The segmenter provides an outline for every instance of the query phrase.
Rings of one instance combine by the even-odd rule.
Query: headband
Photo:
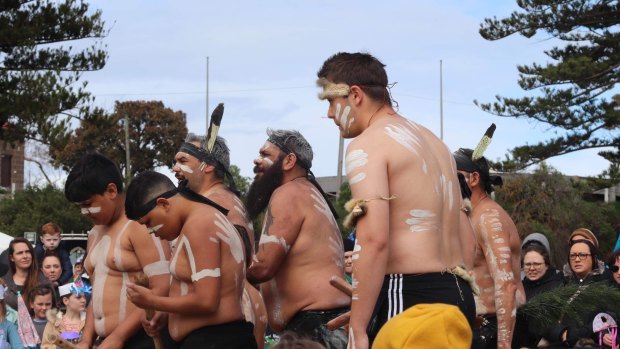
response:
[[[301,159],[299,155],[286,146],[285,142],[281,142],[281,141],[273,137],[269,137],[267,141],[271,143],[277,147],[282,151],[287,154],[291,154],[291,153],[295,155],[297,159],[297,163],[303,168],[308,171],[310,171],[310,167],[311,167],[305,160]]]
[[[350,86],[345,83],[334,83],[330,81],[325,78],[321,78],[317,80],[317,85],[323,88],[323,92],[319,93],[318,97],[321,101],[329,98],[338,97],[345,97],[349,95],[350,91]]]
[[[223,164],[205,150],[192,144],[188,142],[184,142],[179,149],[179,152],[184,152],[194,157],[203,162],[213,165],[217,169],[225,174],[225,176],[229,183],[229,189],[237,195],[239,195],[237,188],[231,173],[225,168]]]

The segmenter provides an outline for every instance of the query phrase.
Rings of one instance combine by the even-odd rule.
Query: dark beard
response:
[[[256,178],[250,186],[246,195],[245,204],[248,215],[251,220],[255,219],[268,205],[272,193],[281,185],[284,174],[282,167],[283,158],[280,158],[261,175],[260,177]]]

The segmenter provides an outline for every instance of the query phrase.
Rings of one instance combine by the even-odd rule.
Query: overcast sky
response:
[[[127,1],[97,0],[89,2],[92,9],[101,9],[110,33],[103,41],[110,56],[104,70],[84,74],[97,104],[111,111],[116,100],[161,100],[166,106],[186,113],[189,131],[204,134],[205,124],[206,56],[210,57],[209,81],[211,110],[219,102],[225,103],[226,108],[220,134],[227,139],[231,152],[231,163],[239,166],[245,176],[252,176],[252,161],[265,140],[267,127],[296,129],[303,133],[314,148],[313,170],[317,176],[336,175],[338,132],[332,121],[325,117],[328,103],[317,99],[316,72],[326,58],[339,51],[368,51],[385,63],[390,82],[397,83],[391,91],[401,114],[429,128],[440,135],[439,62],[443,60],[444,140],[452,150],[462,147],[474,147],[491,122],[498,124],[495,138],[486,155],[492,159],[503,158],[507,150],[515,146],[545,140],[556,131],[543,124],[493,116],[482,111],[473,104],[473,100],[493,101],[495,95],[517,97],[525,94],[517,85],[517,65],[546,61],[543,51],[554,43],[542,37],[528,40],[517,35],[494,42],[484,40],[477,32],[485,17],[505,17],[517,8],[514,0],[370,1],[328,1],[324,0],[268,1]],[[549,160],[549,164],[569,175],[596,175],[609,165],[593,151],[582,152]]]

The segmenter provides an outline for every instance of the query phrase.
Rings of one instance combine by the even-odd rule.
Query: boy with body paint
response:
[[[68,251],[60,246],[62,236],[60,227],[56,224],[52,222],[42,225],[40,236],[41,244],[37,244],[35,247],[35,252],[39,265],[42,266],[43,258],[46,253],[52,252],[58,256],[60,260],[62,268],[62,272],[55,286],[62,285],[69,282],[71,280],[72,272],[72,265]]]
[[[515,324],[517,307],[525,302],[525,294],[520,277],[521,263],[520,258],[521,244],[517,229],[511,218],[499,204],[489,197],[493,190],[493,185],[502,183],[499,177],[491,178],[487,160],[483,157],[476,160],[472,159],[473,150],[461,148],[454,153],[458,172],[464,176],[471,193],[472,210],[469,216],[475,233],[478,247],[474,256],[474,276],[481,293],[476,298],[476,311],[479,325],[474,331],[472,349],[510,348]]]
[[[84,265],[92,280],[92,298],[88,306],[84,333],[79,348],[88,348],[94,343],[99,349],[116,348],[154,348],[153,341],[142,329],[140,321],[145,312],[127,300],[127,284],[137,275],[143,272],[148,276],[151,289],[154,294],[167,295],[169,285],[169,246],[148,233],[147,229],[126,217],[124,204],[123,179],[116,165],[110,160],[99,154],[87,154],[79,160],[69,173],[65,186],[65,195],[68,200],[79,205],[83,214],[93,222],[94,226],[89,233],[87,245],[87,254]]]
[[[248,267],[254,253],[255,239],[253,225],[248,216],[244,205],[235,192],[234,182],[229,171],[230,160],[229,149],[222,137],[217,137],[212,151],[208,152],[205,138],[189,133],[175,157],[175,163],[172,169],[179,181],[187,180],[186,184],[189,189],[206,197],[228,210],[227,219],[237,228],[244,244],[245,258]],[[254,324],[254,334],[259,348],[263,348],[264,336],[267,323],[267,311],[259,291],[246,280],[242,301],[243,310],[246,320]],[[231,187],[226,186],[224,181],[227,177]]]
[[[205,197],[181,185],[178,190],[166,175],[150,171],[146,171],[137,176],[128,187],[126,206],[127,216],[145,226],[157,237],[170,241],[177,240],[170,265],[171,278],[170,291],[167,296],[160,296],[143,287],[131,283],[128,288],[129,299],[138,306],[169,313],[168,328],[173,339],[180,342],[181,348],[201,348],[207,345],[211,348],[258,348],[253,335],[253,325],[244,319],[241,302],[245,277],[245,261],[243,244],[235,228],[226,218],[227,210]]]
[[[447,146],[428,129],[399,115],[393,108],[384,65],[368,53],[339,53],[327,59],[318,73],[319,84],[323,89],[318,98],[329,101],[328,117],[338,126],[343,137],[353,139],[347,148],[345,160],[347,175],[353,197],[364,214],[358,218],[356,226],[356,242],[353,258],[353,292],[349,326],[349,348],[368,348],[378,329],[390,318],[419,303],[443,303],[457,305],[472,325],[476,313],[471,287],[464,279],[460,237],[459,221],[461,198],[454,160]]]
[[[348,311],[350,298],[331,286],[329,282],[332,277],[345,278],[342,237],[334,217],[334,212],[310,170],[313,156],[311,147],[299,132],[284,130],[268,130],[268,139],[260,150],[258,159],[254,160],[256,176],[246,196],[246,204],[250,217],[255,217],[267,207],[257,253],[248,271],[248,279],[254,283],[261,283],[261,291],[268,311],[270,327],[276,332],[291,331],[319,342],[329,348],[345,348],[347,344],[346,335],[341,329],[331,332],[325,327],[328,321]]]

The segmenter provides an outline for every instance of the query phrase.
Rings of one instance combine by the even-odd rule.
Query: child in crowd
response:
[[[53,308],[53,289],[48,285],[41,285],[34,288],[30,293],[28,298],[30,302],[30,306],[33,314],[32,319],[34,325],[37,331],[39,338],[43,338],[44,330],[48,321],[46,315],[47,311]]]
[[[72,343],[77,344],[79,341],[83,332],[86,316],[85,311],[86,301],[85,294],[91,292],[89,288],[85,286],[80,282],[60,286],[59,291],[61,298],[61,302],[65,309],[65,313],[52,311],[48,313],[48,322],[45,328],[42,340],[41,349],[56,349],[56,345],[49,338],[51,334],[57,334],[63,339]]]
[[[9,348],[16,349],[24,349],[23,345],[18,333],[16,325],[12,322],[6,319],[7,309],[4,299],[4,294],[6,289],[6,285],[4,281],[0,278],[0,349],[5,349]]]
[[[58,285],[62,285],[71,281],[71,276],[72,266],[69,254],[66,250],[60,247],[61,237],[61,228],[56,224],[51,222],[42,226],[40,236],[41,244],[37,244],[35,247],[35,253],[38,261],[38,265],[42,266],[43,257],[53,251],[60,259],[62,269],[62,273],[58,281]]]

